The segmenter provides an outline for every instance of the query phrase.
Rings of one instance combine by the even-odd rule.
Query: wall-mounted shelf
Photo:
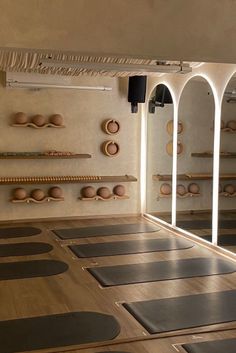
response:
[[[177,194],[177,197],[181,199],[187,198],[190,197],[197,197],[201,195],[200,193],[192,194],[194,193],[187,192],[186,194],[182,195]],[[172,196],[172,194],[169,195],[159,194],[158,198],[171,198]]]
[[[55,198],[47,196],[41,200],[35,200],[34,198],[28,197],[22,200],[12,199],[11,202],[14,203],[31,203],[29,202],[40,204],[47,202],[54,201],[64,201],[64,198]]]
[[[138,180],[134,176],[128,175],[123,175],[121,176],[35,176],[21,177],[23,176],[17,177],[0,177],[0,185],[8,185],[31,184],[53,184],[58,183],[56,184],[73,183],[92,183],[115,182],[135,182]]]
[[[11,124],[11,126],[16,127],[29,127],[37,129],[52,128],[65,128],[65,125],[56,125],[52,123],[48,123],[44,124],[41,126],[39,126],[31,122],[27,122],[29,123],[21,124],[16,124],[18,123]]]
[[[212,174],[205,173],[190,173],[186,174],[178,174],[177,177],[178,180],[212,180],[213,178]],[[158,175],[153,175],[153,180],[164,181],[171,181],[172,179],[172,175],[166,175],[156,174]],[[236,180],[236,175],[235,173],[233,174],[221,174],[220,177],[221,180]]]
[[[232,194],[230,194],[226,192],[222,192],[218,194],[220,195],[218,196],[229,197],[227,198],[232,198],[236,197],[236,192]]]
[[[51,152],[2,152],[0,154],[0,159],[80,159],[91,158],[91,154],[77,154],[62,152],[55,153]]]
[[[204,152],[200,153],[200,152],[198,153],[191,153],[192,158],[193,157],[204,158],[213,158],[213,152]],[[234,152],[221,152],[220,154],[220,158],[236,158],[236,153]]]
[[[235,134],[236,132],[236,130],[234,130],[228,127],[224,127],[226,128],[222,128],[221,131],[222,132],[230,133]]]
[[[125,195],[124,196],[120,196],[112,194],[109,198],[104,198],[100,196],[97,195],[91,198],[80,197],[78,198],[82,201],[107,201],[114,200],[129,199],[129,196]]]

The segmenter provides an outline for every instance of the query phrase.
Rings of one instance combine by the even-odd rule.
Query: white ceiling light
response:
[[[179,73],[183,74],[188,73],[192,71],[192,69],[189,64],[180,62],[179,64],[168,64],[161,62],[154,65],[149,64],[142,65],[144,64],[127,64],[103,62],[64,61],[60,61],[49,59],[43,59],[39,64],[40,67],[64,68],[71,69],[82,69],[98,71],[106,71],[127,72],[131,72],[143,74],[158,73]]]

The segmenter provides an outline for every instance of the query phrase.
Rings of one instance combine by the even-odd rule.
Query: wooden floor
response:
[[[218,253],[197,244],[192,249],[173,251],[84,259],[77,259],[68,248],[67,244],[78,244],[102,242],[170,237],[176,236],[171,232],[163,229],[154,233],[124,235],[120,236],[109,236],[65,241],[58,239],[51,229],[122,223],[148,222],[140,217],[118,218],[38,222],[23,224],[38,227],[43,230],[41,234],[29,238],[7,239],[1,239],[0,243],[9,243],[35,241],[44,241],[52,244],[54,248],[50,253],[32,256],[1,258],[1,262],[37,259],[55,259],[65,261],[69,266],[69,270],[62,274],[50,277],[4,281],[0,281],[0,314],[1,320],[5,320],[76,311],[96,311],[115,315],[121,326],[121,333],[115,340],[98,344],[93,344],[76,347],[63,347],[55,349],[43,350],[36,352],[59,352],[64,351],[89,353],[103,351],[125,351],[133,353],[165,353],[182,352],[178,344],[188,342],[215,339],[236,337],[236,322],[209,326],[154,335],[149,334],[119,303],[125,302],[172,297],[194,294],[236,289],[236,273],[225,275],[203,277],[130,285],[106,288],[101,288],[98,283],[84,268],[88,266],[124,264],[190,258],[201,256],[206,257],[219,257]]]

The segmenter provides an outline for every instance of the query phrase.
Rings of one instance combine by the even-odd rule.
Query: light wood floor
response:
[[[119,304],[125,302],[172,297],[194,294],[236,289],[236,273],[225,275],[213,276],[121,286],[102,289],[94,278],[84,268],[90,266],[124,264],[132,263],[170,260],[197,257],[219,257],[214,251],[197,244],[192,249],[174,251],[84,259],[77,259],[68,248],[67,244],[77,244],[131,240],[131,239],[173,237],[173,233],[163,229],[154,233],[124,235],[120,236],[111,236],[65,241],[59,239],[50,230],[54,228],[62,228],[123,223],[146,222],[143,218],[137,217],[117,218],[40,222],[26,223],[42,229],[42,233],[36,236],[16,239],[1,239],[0,243],[10,243],[34,241],[44,241],[53,245],[54,249],[50,253],[32,256],[1,258],[1,262],[37,259],[56,259],[64,261],[69,265],[69,270],[61,275],[39,278],[4,281],[0,281],[0,314],[1,320],[5,320],[75,311],[97,311],[114,315],[121,325],[121,333],[115,340],[101,344],[93,344],[77,347],[64,347],[40,351],[41,352],[56,352],[67,351],[89,353],[110,350],[123,350],[133,353],[167,353],[179,351],[171,344],[207,339],[214,339],[226,337],[236,337],[236,322],[209,326],[155,335],[151,335]]]

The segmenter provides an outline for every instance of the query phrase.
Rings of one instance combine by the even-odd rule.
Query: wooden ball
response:
[[[188,190],[189,192],[193,194],[198,194],[200,190],[200,189],[199,185],[195,183],[191,183],[190,185],[189,183]]]
[[[26,114],[22,112],[19,112],[15,114],[14,119],[14,123],[19,124],[23,124],[27,123],[27,118]]]
[[[186,193],[186,189],[184,185],[180,184],[178,185],[177,186],[177,194],[181,196],[185,195]]]
[[[59,187],[51,187],[48,192],[49,196],[53,197],[54,198],[59,198],[63,197],[63,190]]]
[[[119,130],[119,126],[118,122],[117,122],[114,120],[110,121],[107,125],[107,129],[109,133],[110,132],[112,134],[114,134],[118,132]]]
[[[227,122],[227,127],[233,130],[236,130],[236,120],[231,120]]]
[[[98,195],[103,198],[106,199],[110,197],[111,193],[109,188],[107,187],[100,187],[97,191],[97,195]]]
[[[233,184],[228,184],[224,186],[224,192],[227,192],[229,194],[233,194],[235,192],[235,188]]]
[[[120,196],[124,196],[125,194],[125,189],[124,185],[116,185],[113,189],[113,193],[116,195]]]
[[[169,155],[173,155],[173,141],[169,141],[166,146],[166,150]],[[181,154],[183,151],[183,146],[181,142],[179,140],[177,143],[177,154]]]
[[[96,192],[95,188],[91,186],[86,186],[88,187],[84,187],[81,189],[81,193],[82,197],[87,198],[91,198],[96,196]]]
[[[46,121],[45,117],[41,115],[35,115],[32,119],[32,123],[36,124],[35,125],[40,127],[44,125]]]
[[[221,184],[219,184],[219,192],[220,194],[223,190],[223,188]]]
[[[43,190],[39,189],[34,189],[31,193],[31,197],[34,199],[38,201],[41,201],[45,196],[45,194]]]
[[[171,195],[172,191],[172,189],[171,185],[167,183],[163,183],[160,188],[160,190],[161,194],[166,195]]]
[[[17,200],[22,200],[26,198],[27,197],[27,193],[25,189],[23,188],[17,188],[13,190],[13,198]]]
[[[51,123],[57,126],[62,126],[63,124],[63,119],[62,115],[59,114],[55,114],[51,116],[50,119],[50,123]]]

